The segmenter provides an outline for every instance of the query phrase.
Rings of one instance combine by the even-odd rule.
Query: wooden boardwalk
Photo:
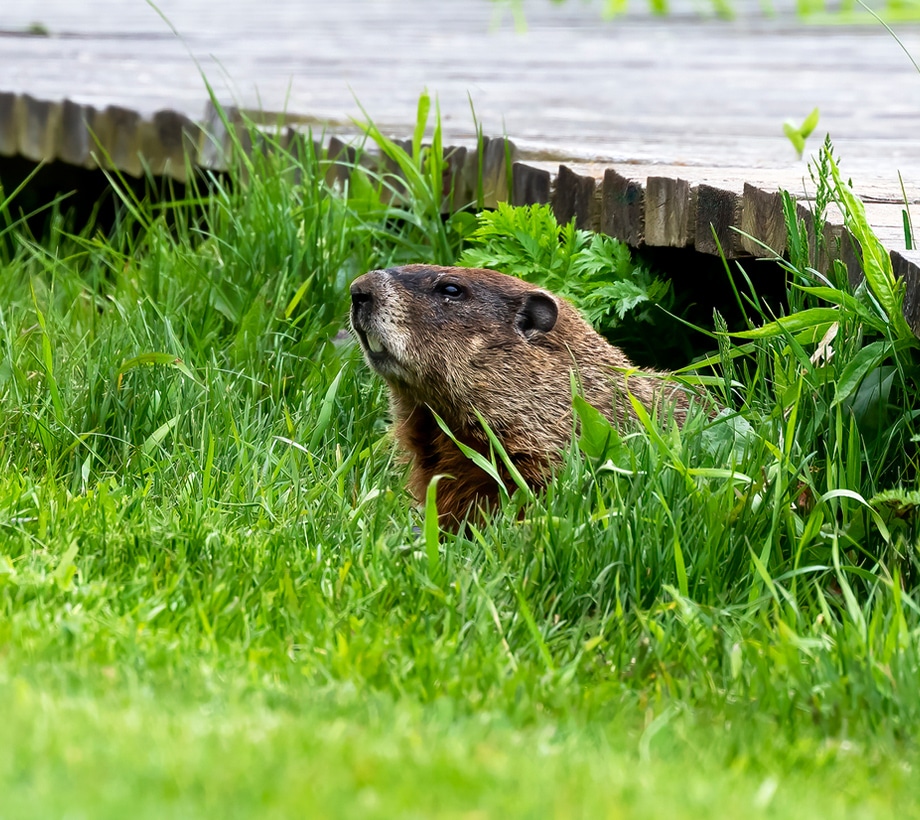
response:
[[[153,172],[182,175],[185,150],[204,163],[216,161],[197,125],[207,121],[204,73],[221,101],[248,110],[281,111],[327,135],[354,135],[353,117],[363,117],[357,100],[386,134],[410,137],[418,95],[424,87],[439,98],[446,142],[472,147],[475,135],[470,102],[487,135],[507,135],[515,143],[515,181],[511,192],[498,183],[494,195],[518,201],[551,201],[558,213],[635,243],[715,250],[711,227],[733,255],[760,252],[733,229],[738,226],[781,252],[783,236],[776,190],[787,188],[805,205],[813,189],[805,166],[781,131],[784,119],[800,121],[817,105],[822,118],[807,147],[815,151],[828,131],[857,190],[869,203],[870,217],[912,290],[920,288],[920,255],[906,249],[900,171],[910,206],[920,201],[920,76],[896,41],[880,25],[805,25],[781,9],[773,19],[743,6],[736,21],[706,20],[679,7],[666,19],[651,19],[641,7],[615,23],[600,20],[600,3],[525,1],[527,31],[517,31],[500,6],[487,0],[273,0],[162,0],[157,4],[179,36],[145,0],[20,0],[0,12],[0,154],[92,165],[89,125],[121,169],[139,175],[142,156]],[[920,26],[899,26],[897,34],[910,53],[920,55]],[[496,164],[504,162],[504,151],[492,150]],[[920,313],[910,319],[920,329]]]

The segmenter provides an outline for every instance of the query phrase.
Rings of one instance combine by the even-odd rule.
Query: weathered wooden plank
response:
[[[557,174],[552,199],[553,210],[559,224],[566,224],[574,218],[576,227],[580,229],[597,230],[600,224],[601,203],[597,194],[599,186],[594,177],[577,174],[565,165],[560,165]]]
[[[186,158],[195,162],[195,156],[189,153],[197,142],[197,126],[187,117],[177,112],[169,110],[162,110],[155,113],[151,121],[142,122],[139,129],[139,149],[150,171],[156,175],[168,175],[182,182],[186,181]]]
[[[696,187],[695,245],[696,251],[716,255],[723,253],[727,256],[732,256],[735,246],[740,244],[737,233],[732,229],[738,224],[739,198],[736,193],[709,185],[702,184]]]
[[[691,190],[689,182],[683,179],[660,176],[651,176],[647,178],[645,196],[645,240],[647,245],[655,247],[673,247],[680,248],[692,245],[694,237],[694,224],[691,220]]]
[[[61,103],[35,99],[29,95],[23,95],[20,100],[17,116],[18,126],[18,154],[34,162],[45,160],[52,160],[56,157],[60,131],[61,111]]]
[[[906,288],[904,306],[904,316],[916,335],[920,336],[920,274],[920,250],[898,250],[891,253],[892,264],[895,275],[902,277],[906,283]]]
[[[107,161],[104,155],[104,146],[111,142],[109,133],[111,128],[110,120],[104,116],[103,111],[94,107],[88,107],[84,113],[87,119],[87,126],[90,141],[89,145],[90,159],[86,166],[92,168],[111,167],[111,163]]]
[[[95,150],[97,161],[102,167],[115,168],[134,177],[141,177],[143,170],[140,155],[140,144],[138,134],[138,124],[141,118],[138,112],[117,106],[110,106],[102,111],[93,111],[91,126],[97,144]]]
[[[60,137],[57,149],[57,158],[64,162],[81,167],[90,167],[94,165],[91,155],[92,142],[88,124],[93,110],[69,100],[65,100],[62,104],[61,111],[61,124]]]
[[[766,191],[745,183],[741,203],[740,229],[742,233],[737,236],[742,250],[755,256],[761,257],[767,254],[764,246],[779,256],[785,252],[787,235],[781,195],[777,192]]]
[[[463,169],[466,161],[468,150],[466,146],[452,146],[445,149],[444,156],[447,164],[447,168],[443,182],[444,198],[443,212],[448,213],[456,211],[469,206],[473,203],[472,193],[463,189]]]
[[[20,104],[18,95],[8,92],[1,92],[0,97],[0,156],[14,156],[18,151],[18,117]]]
[[[512,192],[511,203],[515,205],[523,205],[544,204],[550,202],[551,192],[551,175],[547,170],[535,168],[520,162],[515,162],[512,167]]]
[[[468,149],[463,159],[463,165],[458,169],[457,174],[454,178],[454,183],[458,196],[462,196],[462,200],[478,206],[482,191],[479,180],[480,156],[477,148],[473,147]]]
[[[634,246],[638,246],[644,242],[644,189],[640,183],[623,176],[611,167],[604,172],[602,187],[601,231]]]
[[[512,141],[504,138],[495,138],[483,137],[481,142],[482,148],[482,160],[481,165],[482,181],[483,207],[495,209],[499,202],[508,201],[509,197],[508,171],[509,167],[508,162],[513,164],[517,156],[517,149]]]

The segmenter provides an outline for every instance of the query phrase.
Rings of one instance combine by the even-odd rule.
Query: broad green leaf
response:
[[[851,294],[836,288],[823,286],[796,286],[799,290],[839,306],[850,312],[855,316],[874,329],[883,332],[887,326],[885,318],[878,313],[871,310],[867,305]]]
[[[289,302],[284,313],[285,318],[289,319],[312,283],[315,275],[314,273],[310,273],[304,280],[298,288],[294,295]]]
[[[799,133],[806,139],[808,138],[817,126],[820,114],[818,106],[817,108],[816,106],[803,122],[799,129]]]
[[[324,395],[317,418],[316,425],[313,431],[309,445],[310,451],[316,451],[330,422],[335,400],[344,370],[344,367],[337,374]]]
[[[883,362],[894,350],[892,343],[887,340],[881,340],[870,344],[860,350],[848,363],[841,374],[838,380],[832,406],[836,406],[847,399],[859,386],[868,373]]]
[[[841,567],[839,544],[838,539],[835,534],[832,545],[832,558],[838,583],[845,601],[846,607],[853,623],[857,628],[863,641],[866,639],[866,624],[865,619],[854,592]]]
[[[783,132],[790,141],[796,151],[799,158],[803,155],[805,144],[804,138],[797,128],[790,122],[788,121],[783,123]]]
[[[864,206],[848,184],[844,182],[833,156],[828,154],[827,159],[834,181],[839,204],[843,210],[847,227],[859,243],[862,254],[862,269],[870,288],[882,307],[898,338],[916,339],[903,314],[903,299],[904,285],[894,275],[890,256],[869,225]]]
[[[769,591],[771,596],[775,601],[779,602],[779,596],[775,585],[762,559],[755,553],[753,549],[749,549],[750,557],[757,573],[760,577]],[[754,591],[754,587],[752,585],[752,595]]]
[[[874,521],[886,543],[891,543],[891,538],[890,533],[884,521],[877,510],[860,494],[856,491],[844,488],[840,488],[826,492],[819,498],[822,503],[839,498],[846,498],[855,501],[867,509]]]
[[[533,493],[529,486],[505,449],[503,445],[480,412],[475,410],[475,414],[488,438],[490,443],[509,473],[512,479],[520,490],[524,492],[527,497],[533,499]]]
[[[675,535],[672,544],[674,552],[675,570],[677,575],[679,588],[681,595],[686,599],[689,595],[689,587],[685,561],[680,543],[679,530],[675,528]]]
[[[441,570],[439,554],[439,517],[437,509],[437,486],[440,480],[444,478],[452,479],[454,477],[443,474],[437,474],[432,477],[427,486],[424,510],[424,537],[428,566],[429,577],[433,580],[438,579],[441,574]]]
[[[439,209],[443,207],[443,195],[444,173],[446,165],[443,152],[441,119],[439,105],[436,99],[436,112],[431,151],[428,154],[428,177],[430,181],[433,198]]]
[[[783,131],[792,144],[801,159],[805,148],[805,142],[808,137],[814,130],[817,125],[819,118],[819,110],[816,106],[799,127],[791,121],[787,120],[783,125]]]
[[[620,444],[620,437],[609,421],[601,412],[577,394],[573,398],[573,407],[580,422],[581,427],[578,443],[581,450],[590,458],[601,460],[607,457],[608,452],[612,449],[616,449]]]
[[[59,588],[63,590],[69,589],[77,570],[76,566],[74,562],[79,550],[78,543],[74,541],[61,556],[53,573],[56,582]]]
[[[797,333],[793,334],[792,338],[799,346],[814,345],[819,345],[831,329],[838,325],[839,328],[839,323],[835,321],[833,322],[822,322]]]
[[[850,407],[858,423],[863,426],[879,427],[885,423],[897,369],[894,365],[880,365],[867,373],[849,402]]]
[[[840,312],[838,308],[816,307],[792,314],[751,330],[735,332],[731,334],[736,337],[753,339],[783,336],[809,329],[819,324],[840,321]]]
[[[714,457],[720,456],[727,460],[731,457],[735,462],[741,461],[747,448],[758,438],[751,424],[739,414],[724,408],[715,420],[701,431],[701,443],[704,450]],[[699,468],[689,470],[690,474],[740,478],[744,481],[750,481],[747,476],[727,469],[710,469]]]
[[[431,412],[440,428],[458,448],[462,453],[495,481],[503,500],[507,500],[509,494],[495,462],[485,457],[469,446],[459,441],[443,419],[436,412]]]
[[[143,443],[142,449],[145,454],[151,455],[158,445],[160,445],[176,426],[179,422],[180,416],[176,415],[163,424],[147,437]]]

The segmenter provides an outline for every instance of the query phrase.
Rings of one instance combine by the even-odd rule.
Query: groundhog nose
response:
[[[373,299],[373,295],[370,289],[355,282],[351,287],[352,308],[357,309],[365,305],[369,306]]]

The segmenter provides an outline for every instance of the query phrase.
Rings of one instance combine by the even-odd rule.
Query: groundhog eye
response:
[[[463,297],[466,292],[464,288],[457,284],[449,282],[439,283],[436,288],[437,292],[451,299],[458,299]]]

